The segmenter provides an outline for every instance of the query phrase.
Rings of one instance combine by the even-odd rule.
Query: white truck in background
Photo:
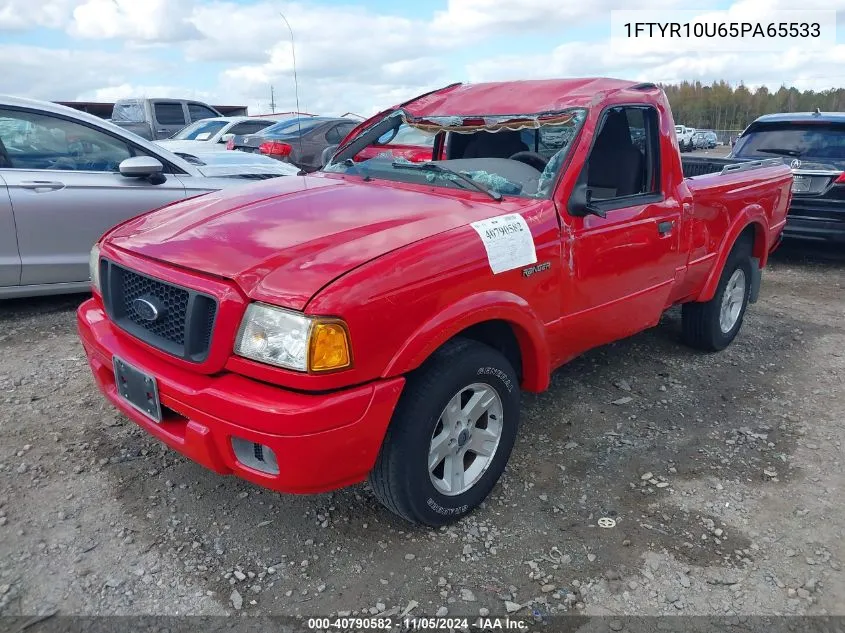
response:
[[[675,131],[678,142],[680,151],[692,151],[694,147],[693,137],[696,131],[694,128],[687,127],[683,125],[675,125]]]

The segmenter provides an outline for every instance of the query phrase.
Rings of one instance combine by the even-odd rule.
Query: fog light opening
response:
[[[255,470],[274,475],[279,473],[278,463],[275,454],[272,449],[267,446],[240,438],[236,437],[231,437],[231,444],[237,460],[243,465]]]

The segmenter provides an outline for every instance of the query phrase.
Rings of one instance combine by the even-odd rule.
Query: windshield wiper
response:
[[[423,163],[415,163],[393,162],[392,165],[395,168],[403,168],[421,171],[427,171],[445,174],[450,174],[478,191],[486,194],[492,199],[497,202],[502,200],[502,196],[499,192],[488,189],[464,174],[431,162]]]
[[[760,148],[756,149],[757,152],[768,153],[787,156],[794,157],[798,157],[802,155],[802,152],[798,150],[786,148]]]

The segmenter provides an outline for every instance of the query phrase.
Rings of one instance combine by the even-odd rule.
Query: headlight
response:
[[[247,309],[239,330],[234,351],[239,355],[261,362],[299,371],[311,371],[316,372],[342,369],[351,365],[351,355],[347,330],[344,324],[338,320],[306,316],[300,313],[259,303],[253,303]]]
[[[96,244],[92,248],[89,255],[89,277],[93,288],[100,292],[99,266],[100,250]]]

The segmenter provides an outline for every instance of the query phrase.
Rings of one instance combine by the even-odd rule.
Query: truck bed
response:
[[[716,173],[729,173],[733,171],[744,171],[763,167],[783,164],[783,158],[776,158],[757,160],[752,160],[736,158],[697,156],[681,156],[684,178],[689,178]]]

